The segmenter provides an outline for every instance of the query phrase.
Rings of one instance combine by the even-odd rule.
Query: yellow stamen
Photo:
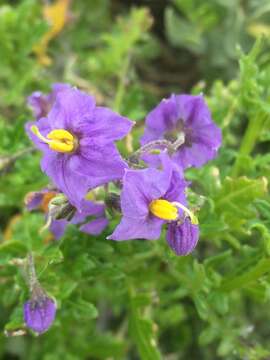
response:
[[[176,220],[178,217],[178,210],[176,206],[172,203],[166,200],[162,199],[157,199],[159,200],[154,200],[150,203],[149,208],[150,212],[157,217],[162,219],[165,220]]]
[[[78,142],[76,138],[71,133],[66,130],[62,129],[56,129],[51,131],[47,136],[47,138],[42,135],[39,130],[37,126],[33,125],[30,130],[42,141],[47,144],[52,150],[63,153],[68,153],[72,152],[77,149]]]
[[[182,204],[178,202],[173,202],[172,205],[174,205],[181,209],[189,216],[190,220],[193,225],[198,225],[199,223],[198,219],[195,215],[195,214]]]

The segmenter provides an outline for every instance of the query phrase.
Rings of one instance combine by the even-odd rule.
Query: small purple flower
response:
[[[149,142],[160,139],[165,139],[173,142],[177,141],[180,134],[183,133],[185,137],[184,144],[180,145],[177,151],[172,155],[172,159],[179,165],[184,168],[192,166],[199,167],[215,157],[221,144],[222,138],[220,130],[213,121],[208,107],[204,100],[203,96],[181,95],[176,95],[172,94],[170,98],[162,100],[159,105],[152,110],[148,115],[146,119],[146,126],[144,134],[141,139],[141,144],[144,145]],[[155,161],[156,157],[152,155],[146,155],[145,160],[151,162]]]
[[[96,106],[94,98],[74,88],[58,91],[54,104],[46,117],[41,118],[34,123],[28,123],[26,128],[29,136],[39,150],[43,151],[43,157],[41,163],[41,168],[52,180],[56,187],[62,191],[68,198],[71,204],[80,209],[82,200],[89,190],[103,184],[122,178],[127,165],[122,159],[114,143],[125,136],[134,124],[125,118],[104,107]]]
[[[56,312],[56,305],[54,301],[50,298],[39,288],[38,294],[33,295],[31,299],[24,304],[24,319],[26,326],[34,331],[39,334],[46,332],[51,326],[54,321]]]
[[[44,212],[50,229],[56,239],[60,238],[64,235],[66,228],[69,223],[76,224],[80,224],[80,230],[85,233],[93,235],[97,235],[101,233],[108,225],[108,221],[105,214],[105,208],[104,204],[100,203],[95,203],[91,201],[86,200],[82,200],[81,208],[79,212],[75,208],[71,207],[69,213],[67,213],[67,217],[70,213],[74,214],[70,220],[64,218],[60,219],[56,219],[50,218],[49,209],[49,205],[52,200],[59,196],[59,192],[46,189],[40,190],[42,191],[28,193],[25,199],[25,205],[29,211],[40,210]],[[66,206],[69,206],[68,202]]]
[[[199,230],[198,226],[191,223],[187,217],[181,225],[176,222],[169,224],[166,238],[169,245],[174,251],[178,255],[187,255],[193,251],[197,244],[199,237]]]
[[[123,180],[123,187],[121,195],[121,207],[123,216],[121,221],[112,234],[107,238],[118,241],[142,238],[151,240],[158,239],[160,236],[163,224],[168,223],[168,235],[170,247],[175,251],[177,255],[185,255],[193,249],[198,239],[198,229],[197,225],[191,225],[197,227],[197,231],[191,234],[186,231],[174,230],[182,227],[186,227],[188,222],[197,223],[196,217],[186,208],[185,189],[187,184],[178,169],[166,155],[162,153],[161,160],[163,169],[159,170],[151,168],[140,170],[126,170]],[[180,250],[175,246],[175,242],[181,242],[186,245]],[[185,218],[187,214],[191,219]],[[184,222],[181,226],[182,220]]]
[[[52,85],[52,89],[51,93],[47,94],[45,94],[39,91],[34,92],[28,97],[27,102],[29,106],[32,110],[36,120],[38,120],[43,117],[46,117],[49,112],[50,111],[58,93],[63,90],[69,89],[70,87],[71,86],[67,84],[57,83]]]

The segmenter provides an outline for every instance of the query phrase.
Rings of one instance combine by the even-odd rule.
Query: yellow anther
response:
[[[63,129],[55,129],[57,130],[52,130],[46,137],[52,141],[49,143],[49,147],[53,150],[60,152],[64,152],[64,153],[73,151],[75,147],[75,139],[73,135],[69,132]]]
[[[154,200],[150,203],[149,208],[150,212],[157,217],[162,219],[165,220],[176,220],[178,217],[178,211],[177,207],[170,202],[166,200],[162,199],[157,199],[159,200]]]
[[[71,133],[66,130],[62,129],[57,129],[53,130],[45,137],[41,134],[37,126],[33,126],[32,125],[31,130],[42,142],[47,143],[50,148],[51,149],[58,152],[65,153],[73,152],[77,147],[78,143],[76,137],[74,137]]]

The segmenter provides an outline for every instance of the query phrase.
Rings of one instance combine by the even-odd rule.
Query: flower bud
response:
[[[55,318],[56,310],[56,305],[53,299],[49,298],[42,289],[39,284],[36,284],[33,290],[31,299],[24,304],[24,319],[26,326],[34,331],[39,334],[41,334],[45,332],[49,329],[53,322]]]
[[[106,196],[105,203],[108,209],[113,210],[114,210],[121,213],[120,196],[118,194],[114,193],[110,193]]]
[[[168,226],[167,237],[167,243],[176,254],[176,255],[183,256],[190,254],[196,246],[199,239],[199,228],[197,224],[192,224],[189,218],[186,218],[182,224],[178,224],[178,222],[173,222]]]
[[[68,202],[67,198],[62,194],[56,196],[50,201],[49,206],[48,216],[54,220],[58,220],[65,219],[68,221],[70,221],[74,215],[76,211],[76,208]]]
[[[12,167],[14,163],[14,158],[11,156],[7,156],[1,155],[0,158],[0,174],[4,174],[8,172],[9,172]]]

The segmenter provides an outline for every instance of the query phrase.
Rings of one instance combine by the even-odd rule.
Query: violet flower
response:
[[[23,309],[24,320],[27,326],[37,333],[39,334],[43,333],[48,330],[54,321],[56,312],[56,304],[54,300],[48,297],[46,293],[41,286],[37,278],[34,262],[33,254],[30,252],[27,258],[28,271],[27,276],[29,286],[31,294],[31,299],[26,302]]]
[[[31,299],[24,304],[24,320],[28,328],[32,329],[34,331],[39,334],[46,332],[50,327],[54,321],[56,312],[56,305],[54,301],[50,298],[41,290],[38,295],[33,295]]]
[[[168,245],[170,246],[177,255],[188,255],[196,246],[199,239],[199,226],[192,224],[190,220],[187,217],[181,225],[176,222],[171,223],[168,227],[167,235],[166,237]]]
[[[54,235],[55,239],[59,239],[64,235],[66,228],[69,223],[80,225],[80,231],[93,235],[98,235],[105,229],[108,224],[108,221],[105,214],[105,206],[101,203],[96,203],[86,200],[82,200],[82,204],[79,212],[64,199],[65,207],[60,208],[63,214],[61,219],[61,213],[59,219],[53,218],[52,214],[49,214],[50,204],[59,196],[59,192],[46,189],[40,190],[42,191],[28,193],[25,199],[25,205],[29,211],[40,210],[45,213],[46,223],[48,224],[44,227],[49,227],[49,229]],[[91,220],[87,219],[91,216]]]
[[[26,127],[29,136],[34,143],[43,153],[43,157],[41,161],[41,168],[52,180],[56,187],[62,191],[68,198],[71,204],[80,209],[82,200],[89,190],[103,184],[122,178],[127,165],[122,159],[114,143],[125,136],[134,124],[125,118],[104,107],[96,106],[94,98],[74,88],[58,91],[54,104],[46,117],[41,118],[36,122],[28,123]]]
[[[123,180],[123,187],[121,195],[121,207],[123,216],[120,223],[108,238],[117,241],[135,239],[139,238],[153,240],[160,237],[163,224],[168,224],[168,231],[167,236],[169,245],[177,255],[186,255],[193,250],[198,240],[198,236],[199,232],[195,215],[186,207],[185,189],[187,184],[178,169],[169,158],[168,155],[162,154],[161,159],[163,169],[159,170],[154,168],[150,168],[141,170],[126,170]],[[189,223],[192,227],[192,231],[186,231]]]
[[[215,157],[221,144],[222,138],[220,129],[216,126],[212,119],[208,106],[204,100],[203,96],[181,95],[176,95],[172,94],[170,98],[162,100],[148,115],[146,119],[146,126],[144,134],[141,139],[141,144],[144,145],[152,141],[160,139],[165,139],[173,142],[177,141],[182,132],[184,135],[184,144],[180,145],[172,156],[173,160],[184,169],[191,166],[199,167]],[[143,158],[151,163],[156,161],[155,155],[148,155]]]

